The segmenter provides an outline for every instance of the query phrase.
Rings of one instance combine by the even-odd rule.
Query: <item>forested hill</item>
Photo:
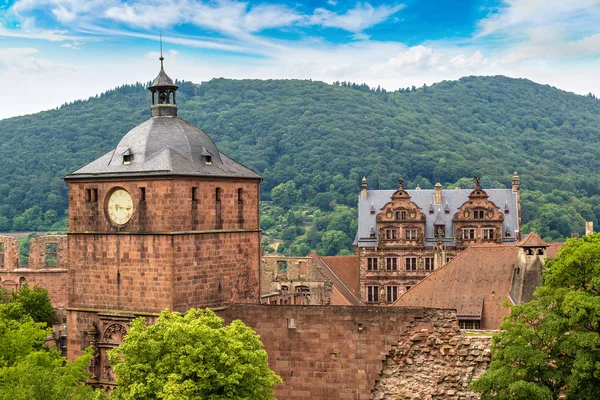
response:
[[[179,81],[178,105],[180,117],[203,128],[216,142],[220,150],[263,175],[263,199],[269,199],[274,187],[276,204],[285,207],[307,203],[327,211],[334,204],[355,205],[362,175],[367,177],[371,188],[396,188],[398,176],[403,176],[407,186],[429,188],[438,180],[447,187],[470,185],[470,177],[481,174],[483,187],[509,186],[512,172],[519,171],[523,189],[523,216],[527,226],[547,238],[559,238],[584,229],[584,220],[598,221],[600,211],[600,101],[590,96],[580,96],[526,80],[497,77],[470,77],[411,90],[387,92],[354,85],[330,85],[318,82],[293,80],[237,80],[215,79],[200,85],[195,96],[193,84]],[[66,207],[66,186],[60,178],[112,149],[127,131],[149,117],[149,92],[140,84],[121,87],[85,101],[78,101],[55,110],[0,121],[0,230],[42,229],[50,227],[63,217]]]

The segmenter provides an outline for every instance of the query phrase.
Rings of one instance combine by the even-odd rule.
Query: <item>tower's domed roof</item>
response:
[[[161,48],[161,68],[159,74],[148,89],[151,93],[151,118],[128,132],[121,140],[115,149],[84,167],[65,177],[67,179],[125,176],[198,176],[261,179],[259,175],[219,152],[211,138],[198,127],[178,118],[175,94],[178,88],[164,70],[162,52]]]
[[[237,163],[225,155],[220,153],[212,139],[198,127],[176,117],[153,117],[129,131],[121,140],[115,149],[91,163],[69,175],[65,178],[99,177],[131,175],[138,176],[175,175],[251,178],[260,179],[260,175]]]

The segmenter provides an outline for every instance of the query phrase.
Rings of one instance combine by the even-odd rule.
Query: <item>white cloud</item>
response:
[[[180,53],[179,51],[175,50],[170,50],[163,54],[164,58],[170,60],[170,61],[174,61]],[[159,59],[160,55],[160,52],[152,51],[145,54],[146,58],[152,59],[155,60]]]
[[[524,28],[528,29],[532,27],[548,25],[567,20],[576,21],[580,28],[588,27],[588,25],[597,26],[598,7],[599,3],[598,0],[578,0],[574,1],[562,0],[505,0],[505,6],[497,10],[497,12],[480,21],[479,25],[480,29],[479,36],[488,35],[494,33],[505,33],[514,34],[519,31],[514,28]]]
[[[310,24],[343,29],[352,32],[359,33],[367,29],[384,21],[392,15],[404,8],[403,4],[392,6],[385,5],[374,7],[368,3],[358,3],[355,8],[348,11],[344,14],[338,14],[323,8],[316,8],[313,15],[309,20]]]
[[[59,70],[64,71],[69,68],[46,58],[37,57],[39,50],[35,48],[2,48],[0,51],[0,71],[5,72],[10,71],[15,72],[22,76],[34,74],[43,74],[51,71],[55,71]]]
[[[71,41],[73,42],[67,42],[61,45],[61,47],[70,48],[68,49],[75,50],[80,50],[83,43],[84,42]]]
[[[434,51],[432,48],[419,45],[407,49],[390,58],[384,63],[373,65],[370,69],[373,73],[380,74],[413,73],[417,72],[435,67],[440,60],[440,54]]]

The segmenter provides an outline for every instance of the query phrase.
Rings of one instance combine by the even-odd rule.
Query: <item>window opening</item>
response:
[[[475,210],[474,213],[474,219],[484,219],[484,211],[482,210]]]
[[[466,228],[464,229],[463,230],[463,239],[466,240],[471,240],[475,239],[475,228]]]
[[[484,228],[483,231],[483,239],[486,240],[493,240],[494,238],[494,228]]]
[[[216,188],[215,192],[216,204],[216,225],[217,229],[221,229],[222,227],[222,223],[221,202],[221,188]]]
[[[432,257],[425,257],[424,260],[424,266],[426,271],[430,271],[434,269],[434,258]]]
[[[415,257],[406,257],[405,260],[405,266],[407,271],[416,271],[417,267],[417,258]]]
[[[241,226],[243,223],[243,189],[238,187],[237,191],[237,195],[238,219],[238,224]]]
[[[57,265],[57,243],[48,243],[46,244],[45,253],[45,263],[46,267],[56,267]]]
[[[370,302],[378,302],[379,300],[379,287],[377,286],[367,286],[367,301]]]
[[[288,265],[287,261],[279,261],[278,264],[278,272],[281,273],[287,273],[288,269]]]
[[[406,240],[416,240],[417,238],[417,230],[415,229],[409,229],[405,230],[405,236]]]
[[[462,329],[480,329],[480,321],[478,320],[459,320],[459,327]]]
[[[397,269],[397,258],[395,257],[389,257],[387,258],[386,259],[386,269],[396,271]]]
[[[398,296],[398,286],[387,286],[387,301],[389,302],[393,302],[397,300]]]
[[[378,259],[373,257],[371,257],[367,259],[367,269],[370,271],[374,271],[378,270]]]

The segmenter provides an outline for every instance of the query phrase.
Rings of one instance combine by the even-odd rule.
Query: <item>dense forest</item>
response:
[[[346,82],[331,84],[297,80],[239,80],[215,79],[195,87],[191,82],[179,82],[178,108],[180,117],[203,128],[216,142],[220,150],[263,175],[262,194],[262,225],[267,235],[264,248],[301,256],[314,249],[322,254],[343,254],[350,251],[356,225],[355,207],[362,177],[366,176],[371,188],[394,189],[400,175],[408,187],[432,188],[437,181],[450,188],[470,185],[470,177],[482,176],[482,187],[509,187],[512,174],[515,170],[521,175],[524,231],[535,231],[547,240],[557,240],[584,231],[584,220],[599,222],[600,206],[600,101],[593,96],[580,96],[526,80],[497,77],[469,77],[418,88],[412,87],[392,92]],[[67,197],[62,177],[112,149],[127,131],[149,117],[149,94],[142,83],[118,88],[84,101],[77,101],[47,112],[0,120],[0,231],[64,229]]]

